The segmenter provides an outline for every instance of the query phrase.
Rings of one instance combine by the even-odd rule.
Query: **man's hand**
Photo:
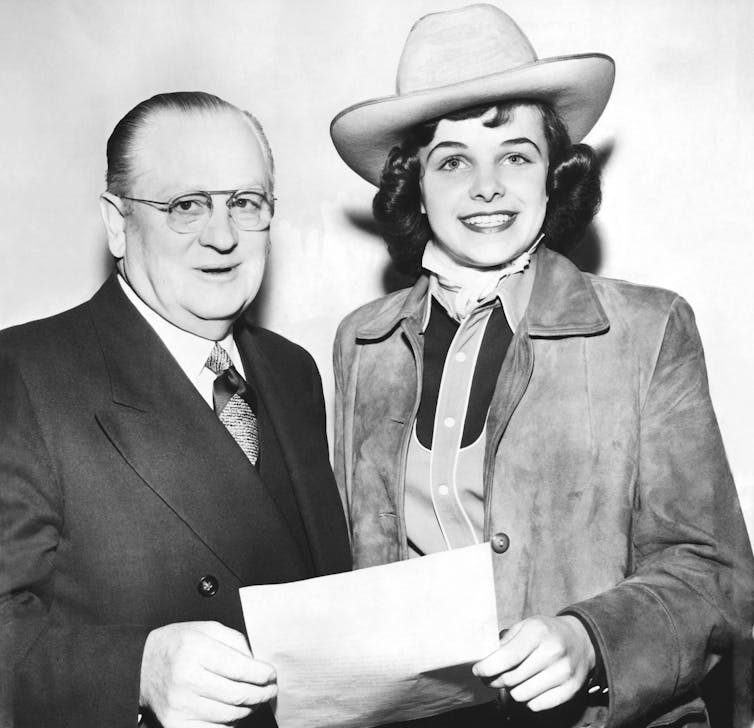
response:
[[[145,643],[141,668],[140,707],[149,708],[165,728],[175,728],[189,724],[194,728],[205,728],[218,725],[232,725],[250,714],[258,706],[273,699],[277,693],[275,670],[271,665],[255,660],[252,656],[243,634],[215,622],[187,622],[167,625],[150,632]]]
[[[526,704],[533,711],[540,711],[555,707],[569,700],[582,688],[595,664],[595,653],[587,631],[576,617],[567,615],[556,617],[537,616],[526,619],[512,626],[503,637],[497,650],[473,666],[473,673],[482,678],[492,687],[507,690],[513,700]]]

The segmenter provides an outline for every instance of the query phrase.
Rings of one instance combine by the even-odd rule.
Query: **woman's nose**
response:
[[[473,177],[469,191],[469,196],[473,199],[489,202],[497,198],[505,195],[505,187],[500,169],[496,166],[484,166],[477,169]]]

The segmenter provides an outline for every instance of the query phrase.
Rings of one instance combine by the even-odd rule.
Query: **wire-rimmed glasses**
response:
[[[212,195],[228,195],[225,205],[233,222],[238,229],[244,231],[260,231],[268,228],[274,212],[274,197],[270,198],[261,190],[217,190],[215,191],[198,191],[177,196],[165,202],[136,198],[120,195],[122,199],[149,205],[167,214],[167,224],[174,231],[180,233],[200,233],[208,224],[213,211]]]

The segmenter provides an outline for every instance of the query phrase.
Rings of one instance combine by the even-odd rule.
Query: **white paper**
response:
[[[440,713],[458,707],[494,700],[497,692],[486,687],[471,674],[471,665],[494,650],[499,645],[490,545],[486,543],[363,570],[280,585],[253,586],[239,589],[250,644],[255,657],[276,666],[279,694],[274,707],[279,728],[363,728]]]

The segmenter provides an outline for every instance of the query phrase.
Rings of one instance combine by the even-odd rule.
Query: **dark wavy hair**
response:
[[[515,108],[528,105],[538,109],[542,118],[544,134],[547,142],[549,162],[546,189],[549,200],[541,232],[545,235],[544,241],[551,249],[565,253],[579,242],[602,202],[599,164],[594,150],[586,144],[572,144],[563,121],[547,103],[522,100],[468,108],[414,127],[408,134],[400,147],[394,147],[388,155],[382,172],[378,191],[373,199],[373,212],[396,268],[406,275],[417,276],[421,270],[421,259],[426,244],[432,235],[427,216],[421,212],[420,176],[422,172],[417,150],[430,143],[441,119],[454,121],[482,117],[494,108],[496,114],[483,124],[489,127],[497,127],[509,121]]]

